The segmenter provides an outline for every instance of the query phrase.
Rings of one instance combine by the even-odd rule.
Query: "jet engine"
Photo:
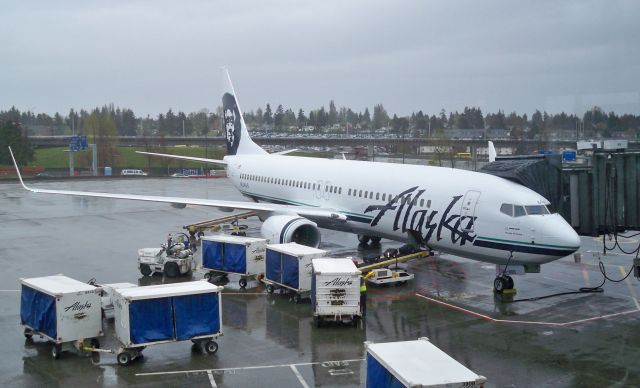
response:
[[[321,240],[321,234],[317,224],[303,217],[288,215],[274,215],[267,218],[263,223],[261,229],[261,235],[272,243],[285,243],[294,242],[303,245],[313,247],[318,247]]]

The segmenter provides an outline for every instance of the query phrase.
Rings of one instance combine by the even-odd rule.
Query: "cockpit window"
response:
[[[525,216],[526,214],[524,207],[519,205],[514,205],[514,216],[517,217]]]
[[[525,206],[527,214],[532,215],[550,214],[546,206],[542,205],[534,205],[532,206]]]
[[[502,204],[500,210],[503,213],[509,216],[513,217],[513,205],[511,204]]]

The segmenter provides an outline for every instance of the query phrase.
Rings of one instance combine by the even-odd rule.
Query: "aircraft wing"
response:
[[[56,194],[76,196],[105,198],[134,200],[152,202],[157,202],[184,205],[194,205],[214,207],[226,209],[252,210],[272,213],[289,214],[296,214],[305,217],[331,219],[339,221],[346,221],[346,215],[330,209],[273,204],[238,201],[230,201],[192,198],[155,196],[128,194],[94,192],[61,190],[55,190],[32,188],[25,185],[22,178],[13,154],[11,148],[9,148],[21,185],[27,190],[36,193]]]
[[[136,151],[136,153],[155,156],[170,158],[184,160],[216,164],[222,164],[226,166],[227,162],[223,160],[211,159],[195,157],[184,156],[180,155],[166,154],[147,152],[140,151]]]

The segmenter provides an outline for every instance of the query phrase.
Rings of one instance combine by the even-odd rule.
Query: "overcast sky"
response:
[[[171,108],[188,112],[219,106],[221,89],[220,65],[228,66],[243,110],[255,109],[268,103],[308,111],[334,100],[338,106],[348,106],[357,111],[381,102],[390,113],[407,114],[421,109],[426,113],[461,110],[466,106],[479,106],[485,113],[500,110],[530,113],[536,109],[582,113],[587,106],[598,105],[607,110],[640,114],[640,1],[621,1],[423,1],[239,0],[222,2],[207,0],[173,1],[46,1],[3,1],[0,14],[0,110],[15,106],[22,110],[53,113],[108,104],[132,108],[137,115],[156,115]]]

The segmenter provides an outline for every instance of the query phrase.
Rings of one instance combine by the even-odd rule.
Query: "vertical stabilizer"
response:
[[[251,140],[237,98],[227,69],[223,67],[223,80],[224,90],[222,98],[222,102],[224,125],[226,139],[227,151],[227,155],[246,154],[265,154],[266,152]]]
[[[489,161],[490,163],[495,161],[496,160],[496,156],[497,154],[494,145],[492,141],[489,141],[488,144],[488,151]]]

